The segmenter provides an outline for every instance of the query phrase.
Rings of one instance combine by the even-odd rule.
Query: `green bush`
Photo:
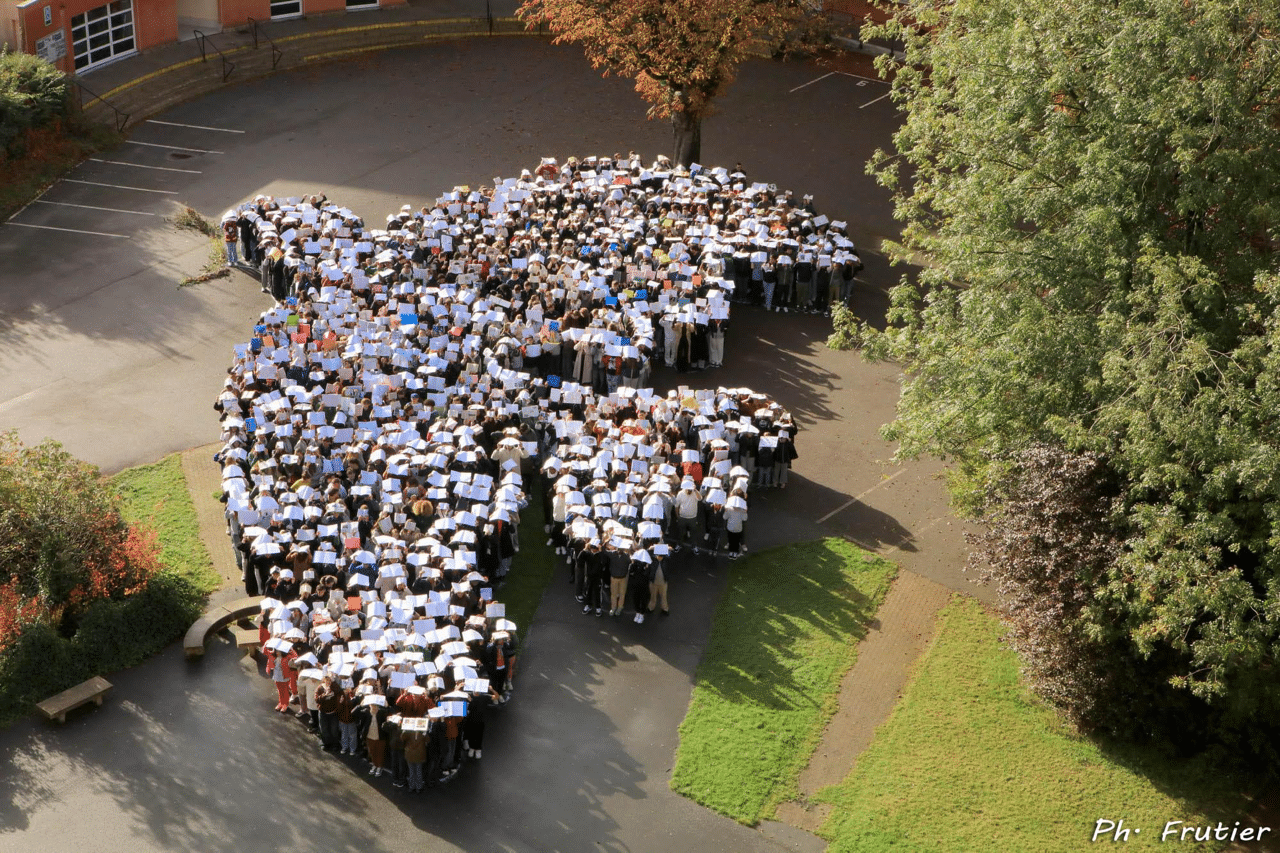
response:
[[[88,662],[78,656],[72,642],[59,634],[55,625],[39,623],[29,627],[0,656],[0,722],[7,723],[29,711],[31,705],[86,679],[93,673]]]
[[[202,613],[203,595],[191,580],[167,570],[153,577],[144,590],[124,600],[99,600],[87,609],[73,638],[63,637],[54,625],[40,622],[29,627],[0,656],[0,724],[5,724],[30,711],[31,705],[98,674],[136,665],[159,651],[183,633]]]
[[[42,127],[68,114],[69,104],[67,78],[57,68],[34,56],[0,51],[0,153],[18,154],[14,149],[28,130]]]

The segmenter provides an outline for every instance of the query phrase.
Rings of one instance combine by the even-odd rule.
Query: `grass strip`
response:
[[[1016,654],[1000,646],[1001,625],[973,599],[956,597],[940,612],[937,633],[900,702],[845,780],[818,793],[817,798],[835,806],[819,833],[830,841],[829,853],[916,850],[1078,851],[1088,846],[1098,818],[1124,819],[1124,827],[1142,829],[1129,837],[1125,847],[1144,848],[1158,845],[1167,820],[1204,826],[1207,812],[1224,818],[1228,827],[1246,813],[1247,805],[1232,794],[1233,781],[1203,767],[1144,749],[1112,745],[1077,736],[1020,682]],[[1187,839],[1178,849],[1216,849]]]
[[[188,490],[178,454],[173,454],[153,464],[126,469],[110,479],[122,498],[121,513],[127,520],[147,526],[156,532],[161,546],[160,560],[166,569],[189,581],[199,594],[208,594],[219,587],[220,579],[213,569],[211,559],[200,537],[197,515]]]
[[[733,564],[725,593],[718,604],[709,642],[698,669],[690,708],[680,728],[680,743],[671,785],[675,791],[742,823],[751,825],[771,815],[778,803],[798,796],[798,778],[820,740],[824,726],[835,711],[841,679],[856,660],[858,642],[864,635],[897,572],[895,566],[841,539],[827,539],[772,549]]]
[[[551,547],[546,545],[547,535],[543,530],[543,499],[536,474],[529,478],[534,483],[529,494],[530,504],[521,512],[518,530],[520,550],[513,560],[508,580],[494,597],[505,604],[507,617],[516,623],[521,641],[526,640],[537,608],[557,566],[564,566]]]

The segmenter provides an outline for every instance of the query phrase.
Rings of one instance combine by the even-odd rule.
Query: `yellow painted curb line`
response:
[[[431,27],[464,24],[474,24],[478,18],[447,18],[383,23],[348,27],[342,27],[296,34],[273,40],[278,44],[307,39],[399,28]],[[494,18],[494,24],[518,22],[517,17]],[[482,34],[489,34],[485,31],[467,31],[467,35]]]
[[[106,99],[129,89],[136,85],[187,67],[207,61],[199,57],[195,57],[148,73],[114,88],[104,94],[100,99]],[[224,52],[224,56],[230,57],[244,53],[250,50],[250,46],[241,46]]]
[[[309,62],[350,56],[363,53],[368,53],[391,49],[412,47],[423,41],[448,40],[456,38],[466,38],[484,36],[516,36],[537,35],[536,32],[529,33],[523,32],[497,32],[490,34],[487,30],[479,32],[464,32],[445,34],[428,34],[423,36],[420,41],[409,41],[390,44],[372,45],[325,52],[307,55],[303,57],[303,62]]]
[[[122,92],[138,84],[188,66],[202,62],[201,58],[193,58],[146,74],[112,89],[100,97],[104,99]]]

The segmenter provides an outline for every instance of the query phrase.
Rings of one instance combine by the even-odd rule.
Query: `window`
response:
[[[346,0],[346,8],[349,10],[357,10],[378,8],[379,0]]]
[[[89,68],[136,51],[133,21],[132,0],[117,0],[71,18],[74,64],[77,71]]]
[[[301,14],[301,0],[271,0],[270,5],[270,15],[273,19],[277,18],[297,16]]]

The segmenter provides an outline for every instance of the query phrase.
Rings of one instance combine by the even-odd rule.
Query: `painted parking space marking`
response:
[[[820,81],[836,74],[838,72],[832,71],[817,78],[794,88],[788,92],[793,93],[797,91]]]
[[[124,235],[86,230],[23,223],[10,220],[4,224],[9,225],[36,229],[85,234],[114,238],[129,239],[129,235]]]
[[[177,191],[144,188],[82,180],[65,178],[63,182],[111,188],[165,194],[178,194]]]
[[[113,208],[63,202],[51,201],[41,199],[37,199],[36,203],[78,208],[118,213],[153,216],[157,214],[147,212]]]
[[[146,142],[135,140],[125,140],[123,144],[128,144],[165,149],[183,152],[206,154],[222,154],[222,151],[184,147],[169,145]]]
[[[166,167],[152,166],[122,161],[108,160],[93,158],[88,158],[90,162],[94,162],[113,165],[117,165],[154,170],[184,173],[195,174],[202,174],[202,171]]]
[[[216,127],[170,122],[158,120],[148,119],[147,123],[170,126],[202,130],[216,132],[221,132],[241,134],[245,133],[245,130],[240,130]]]

